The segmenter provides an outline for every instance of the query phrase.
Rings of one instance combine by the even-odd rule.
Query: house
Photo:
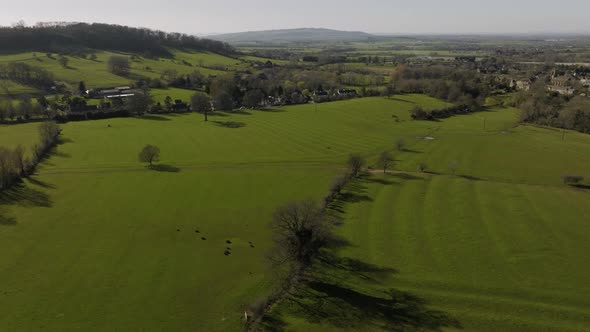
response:
[[[560,76],[557,76],[555,71],[554,71],[551,77],[551,83],[553,86],[562,87],[571,86],[575,79],[574,77],[568,74]]]
[[[324,91],[315,91],[313,94],[314,96],[322,98],[320,97],[327,97],[329,96],[328,92]]]
[[[510,87],[516,90],[521,91],[527,91],[529,90],[532,83],[533,82],[529,79],[522,79],[520,80],[512,80],[510,84]]]
[[[340,96],[342,96],[353,97],[357,95],[357,91],[353,89],[341,89],[336,93]]]
[[[569,96],[573,95],[575,91],[572,87],[564,86],[558,86],[552,85],[554,86],[549,86],[547,87],[548,91],[556,92],[562,95]]]

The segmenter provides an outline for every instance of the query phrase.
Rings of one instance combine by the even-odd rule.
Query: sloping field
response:
[[[71,330],[214,331],[239,330],[244,306],[267,290],[274,276],[266,264],[265,256],[270,244],[269,224],[274,207],[289,200],[322,197],[350,151],[370,151],[375,145],[388,146],[391,129],[391,112],[408,112],[406,103],[377,98],[319,105],[317,113],[312,105],[264,111],[241,112],[237,114],[220,113],[207,123],[197,114],[161,116],[67,123],[63,127],[63,142],[27,184],[0,194],[1,227],[0,285],[0,326],[10,331],[33,330]],[[136,161],[139,150],[147,143],[159,145],[163,158],[157,171],[150,171]],[[0,127],[0,141],[15,145],[26,133],[36,138],[36,124]],[[433,104],[437,102],[420,96],[408,96],[410,100]],[[224,255],[225,248],[231,248],[231,255]]]
[[[66,68],[62,67],[58,61],[58,55],[52,53],[51,58],[42,53],[25,53],[10,55],[0,55],[0,64],[5,64],[11,62],[19,62],[42,68],[52,72],[57,80],[64,81],[71,84],[76,84],[80,81],[85,81],[87,88],[102,88],[128,84],[141,77],[160,78],[166,70],[173,70],[180,74],[188,74],[194,71],[198,71],[204,75],[219,75],[225,72],[208,68],[219,64],[229,70],[238,68],[240,61],[216,54],[208,53],[190,53],[174,51],[175,58],[162,58],[158,59],[138,58],[130,63],[131,67],[130,76],[126,77],[115,75],[109,72],[107,64],[110,56],[122,54],[100,51],[95,53],[98,59],[94,60],[87,58],[67,56],[69,62]],[[31,93],[36,91],[10,82],[9,92],[13,94],[22,93]],[[0,94],[6,93],[0,89]]]
[[[402,138],[406,141],[406,152],[394,152],[398,173],[369,176],[352,184],[335,211],[344,224],[337,229],[349,243],[312,271],[317,279],[275,310],[273,326],[283,326],[288,330],[401,330],[434,330],[441,326],[463,326],[466,331],[583,331],[589,316],[589,290],[586,265],[590,191],[562,186],[559,179],[563,172],[587,172],[590,161],[590,137],[581,134],[557,132],[533,127],[515,127],[516,110],[502,109],[434,122],[409,121],[408,111],[416,105],[439,108],[443,103],[423,96],[411,95],[391,99],[373,98],[236,113],[217,113],[207,124],[199,114],[171,115],[70,123],[63,125],[63,142],[28,183],[0,195],[0,214],[5,222],[0,227],[0,325],[11,331],[51,330],[238,331],[245,305],[266,292],[274,279],[264,257],[270,246],[269,223],[275,206],[292,199],[322,198],[350,152],[360,152],[370,160]],[[135,159],[145,143],[159,146],[163,155],[157,171],[144,168]],[[0,142],[22,140],[22,126],[0,126]],[[426,162],[431,174],[416,174],[417,163]],[[456,176],[449,173],[448,164],[458,160]]]
[[[568,132],[564,141],[560,132],[532,127],[511,128],[512,110],[497,110],[470,116],[461,116],[431,124],[428,139],[416,138],[406,151],[397,155],[397,166],[407,171],[384,175],[378,171],[351,184],[333,209],[342,224],[338,231],[348,243],[314,267],[312,283],[296,290],[295,295],[274,311],[272,324],[299,331],[314,330],[335,331],[430,330],[501,331],[587,331],[590,320],[590,285],[586,260],[590,245],[586,239],[590,231],[590,190],[565,187],[559,183],[561,171],[572,170],[587,174],[589,162],[586,156],[590,148],[590,136]],[[414,166],[426,160],[432,173],[418,174]],[[454,176],[447,167],[450,161],[458,161],[459,169]],[[486,132],[483,128],[483,116],[487,119]]]

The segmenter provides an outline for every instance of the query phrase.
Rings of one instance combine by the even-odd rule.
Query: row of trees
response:
[[[29,98],[22,98],[18,103],[14,104],[9,100],[0,102],[0,123],[9,120],[13,120],[21,121],[30,119],[34,117],[39,117],[48,115],[47,109],[39,102],[34,102]]]
[[[151,56],[173,56],[169,48],[200,50],[209,51],[224,54],[232,54],[235,50],[226,43],[178,33],[169,33],[142,28],[134,28],[120,25],[75,23],[63,23],[61,24],[41,24],[31,27],[21,24],[14,27],[0,27],[0,44],[5,52],[41,51],[63,54],[75,54],[87,52],[88,49],[111,50],[115,51],[139,53]]]
[[[20,62],[12,62],[7,64],[0,64],[0,79],[11,80],[18,83],[31,86],[45,90],[49,90],[54,84],[54,79],[52,74],[46,70]]]
[[[541,82],[535,82],[528,91],[521,91],[513,95],[512,104],[521,110],[521,121],[531,123],[573,130],[585,133],[590,133],[590,101],[587,97],[579,96],[570,97],[547,91],[545,85]]]
[[[285,203],[274,211],[271,227],[274,245],[269,256],[272,264],[286,276],[282,278],[280,287],[269,297],[258,301],[250,306],[247,324],[247,330],[255,330],[257,322],[262,318],[268,308],[281,299],[284,293],[288,292],[290,287],[297,283],[302,276],[326,246],[338,239],[333,230],[335,223],[329,212],[329,206],[339,195],[349,181],[359,176],[365,164],[365,160],[360,155],[352,154],[347,162],[347,173],[335,179],[329,193],[321,205],[310,199]]]
[[[0,190],[6,189],[13,185],[22,177],[26,177],[33,172],[36,166],[42,159],[57,143],[60,131],[57,125],[53,122],[44,122],[39,127],[39,143],[32,147],[31,153],[32,157],[28,157],[25,149],[21,144],[12,150],[4,147],[0,147]]]

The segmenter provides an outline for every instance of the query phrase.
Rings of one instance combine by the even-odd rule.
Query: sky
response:
[[[340,0],[298,0],[294,1],[268,0],[104,0],[95,1],[50,0],[0,0],[0,24],[5,26],[23,20],[29,25],[39,22],[58,21],[92,22],[109,23],[202,35],[219,33],[309,27],[378,33],[407,34],[552,33],[590,33],[590,0],[551,1],[545,0],[402,0],[358,0],[354,1]]]

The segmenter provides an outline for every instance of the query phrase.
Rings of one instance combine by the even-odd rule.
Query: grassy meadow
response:
[[[563,141],[561,131],[516,125],[517,110],[504,108],[432,122],[410,120],[408,111],[417,105],[432,109],[445,103],[416,94],[388,98],[368,98],[314,105],[301,105],[257,111],[218,112],[205,123],[200,115],[149,115],[145,117],[64,123],[62,143],[26,183],[0,195],[0,307],[0,325],[10,331],[60,330],[239,331],[244,307],[269,290],[274,278],[265,258],[271,244],[269,225],[274,208],[287,200],[324,197],[333,178],[341,173],[349,153],[362,153],[374,170],[351,184],[332,210],[342,223],[336,230],[346,240],[329,260],[319,262],[312,271],[314,281],[295,290],[290,299],[276,307],[267,323],[293,331],[435,330],[441,326],[450,331],[459,326],[468,331],[583,331],[590,316],[589,288],[585,263],[590,229],[585,217],[590,211],[590,191],[562,186],[560,176],[565,173],[587,174],[590,161],[590,136],[567,132]],[[2,146],[35,141],[36,124],[0,126]],[[159,145],[163,157],[154,171],[137,162],[138,152],[146,144]],[[373,166],[379,153],[387,148],[395,155],[395,173],[384,175]],[[394,151],[394,141],[405,140],[406,151]],[[429,173],[417,173],[417,164],[426,162]],[[457,162],[457,174],[451,174],[447,165]]]
[[[26,63],[52,72],[57,80],[76,87],[79,81],[85,81],[87,88],[104,88],[129,84],[140,77],[160,78],[165,70],[173,70],[180,74],[188,74],[194,71],[198,71],[204,75],[220,75],[226,71],[210,68],[222,68],[226,70],[234,70],[247,67],[248,65],[239,60],[212,53],[202,53],[174,51],[174,58],[159,58],[155,59],[139,57],[132,59],[129,77],[118,76],[110,72],[107,65],[109,57],[119,54],[105,51],[97,51],[95,60],[67,55],[69,61],[67,67],[62,67],[58,61],[59,55],[53,54],[49,57],[43,53],[25,53],[6,55],[0,55],[0,64],[12,62]],[[36,94],[36,90],[10,81],[0,82],[0,95]]]

